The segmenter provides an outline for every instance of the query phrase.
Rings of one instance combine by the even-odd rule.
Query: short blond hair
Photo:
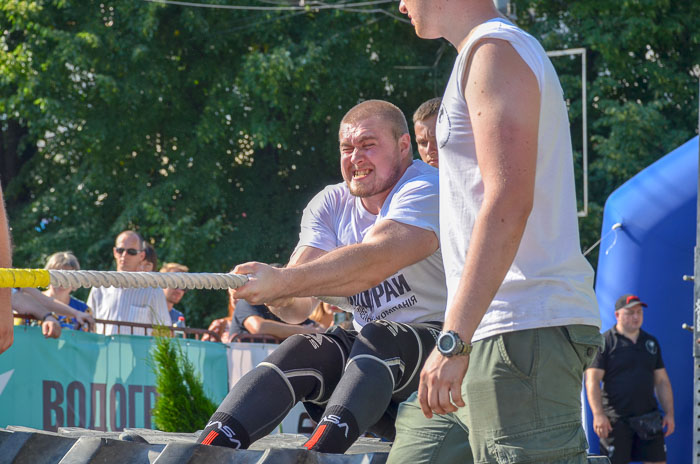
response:
[[[340,125],[341,127],[345,124],[355,124],[373,117],[377,117],[389,124],[393,134],[397,140],[403,135],[409,133],[407,122],[404,113],[395,105],[389,102],[381,100],[367,100],[356,105],[347,112],[341,121]]]
[[[49,256],[46,262],[44,269],[49,270],[59,270],[68,268],[74,270],[79,270],[80,266],[79,262],[76,256],[70,251],[63,251],[61,252],[57,252]]]
[[[189,272],[189,268],[185,265],[173,262],[167,262],[165,263],[164,263],[159,272]]]

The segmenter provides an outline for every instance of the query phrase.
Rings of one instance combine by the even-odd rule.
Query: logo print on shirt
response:
[[[442,102],[439,110],[436,127],[436,134],[439,148],[444,148],[449,141],[451,133],[451,122],[447,110]]]
[[[412,292],[412,290],[403,274],[399,274],[384,281],[373,288],[357,294],[348,298],[355,309],[363,319],[368,319],[368,314],[379,308],[392,302],[392,300],[398,299],[408,292]]]
[[[645,342],[645,346],[647,350],[650,354],[654,355],[658,352],[658,348],[656,344],[653,340],[648,340]]]

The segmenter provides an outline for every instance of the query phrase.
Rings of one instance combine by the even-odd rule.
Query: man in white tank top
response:
[[[438,117],[437,132],[440,164],[440,236],[448,290],[448,301],[443,332],[423,369],[417,396],[402,405],[396,422],[397,436],[389,461],[458,462],[537,462],[586,463],[586,439],[582,428],[580,395],[583,372],[602,343],[598,310],[593,289],[593,271],[580,252],[573,174],[573,161],[566,107],[556,73],[538,41],[500,16],[491,0],[401,0],[400,11],[408,15],[420,38],[447,38],[459,51]]]

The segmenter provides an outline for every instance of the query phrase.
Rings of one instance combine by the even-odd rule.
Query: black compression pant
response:
[[[381,320],[365,325],[359,333],[336,328],[324,334],[307,334],[290,336],[264,361],[240,379],[221,404],[198,439],[200,443],[246,448],[253,442],[272,432],[297,402],[302,401],[312,418],[318,422],[318,426],[305,446],[316,451],[341,453],[347,450],[359,435],[368,430],[388,439],[393,439],[395,414],[399,404],[418,388],[420,368],[435,345],[436,338],[441,326],[440,322],[407,324]]]

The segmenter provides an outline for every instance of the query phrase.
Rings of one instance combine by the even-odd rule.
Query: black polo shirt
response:
[[[636,343],[618,332],[615,326],[604,333],[605,344],[603,350],[599,352],[590,367],[604,370],[602,393],[602,402],[605,413],[609,418],[630,417],[647,413],[657,408],[657,403],[654,393],[654,370],[664,368],[659,344],[656,338],[641,329]]]

